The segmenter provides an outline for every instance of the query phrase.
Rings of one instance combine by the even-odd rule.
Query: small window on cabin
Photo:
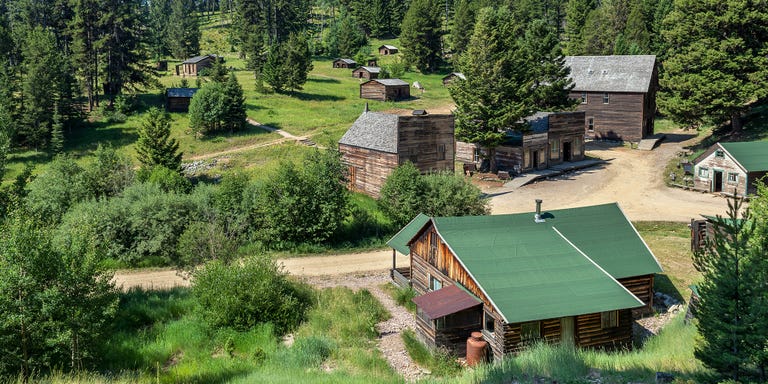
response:
[[[521,324],[521,342],[529,342],[537,340],[541,337],[540,322],[530,322]]]
[[[438,290],[442,288],[442,282],[438,279],[433,276],[430,275],[429,286],[430,291],[434,291]]]
[[[446,318],[444,317],[439,318],[434,320],[434,329],[438,330],[447,328],[446,327]]]
[[[552,140],[550,143],[550,159],[559,159],[560,157],[560,141],[558,140]]]
[[[491,334],[493,334],[495,330],[495,320],[491,313],[484,309],[483,314],[483,318],[484,330]]]
[[[582,92],[581,95],[581,104],[587,104],[587,92]]]
[[[601,327],[602,329],[618,327],[619,325],[619,315],[618,311],[608,311],[601,313]]]
[[[709,170],[708,168],[700,167],[698,171],[698,176],[702,178],[708,178],[709,176]]]
[[[609,104],[609,93],[605,92],[603,95],[603,104]]]
[[[593,132],[594,130],[594,119],[595,118],[591,117],[587,119],[587,128],[589,132]]]
[[[446,156],[446,148],[445,144],[439,144],[437,147],[437,154],[438,160],[445,160]]]
[[[476,163],[480,161],[481,155],[480,153],[481,149],[479,148],[474,148],[473,155],[473,162],[477,162]]]
[[[715,156],[718,157],[724,157],[724,152],[721,150],[716,150],[715,152]]]
[[[729,172],[727,175],[727,182],[733,184],[739,183],[738,182],[738,174],[736,173]]]

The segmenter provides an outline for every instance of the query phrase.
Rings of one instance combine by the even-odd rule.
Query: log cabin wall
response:
[[[387,93],[386,86],[377,82],[368,82],[360,85],[360,98],[376,100],[383,101],[387,101]]]
[[[191,98],[185,97],[168,97],[166,104],[166,109],[171,112],[187,112],[190,104]]]
[[[342,155],[342,161],[348,168],[349,187],[353,190],[365,193],[375,198],[379,197],[381,188],[389,175],[398,165],[398,155],[344,144],[339,144],[339,150]]]
[[[648,275],[636,276],[619,279],[616,280],[645,304],[637,313],[644,314],[651,313],[653,310],[653,302],[654,294],[653,290],[654,282],[654,274]]]
[[[423,174],[430,171],[454,170],[454,115],[426,115],[424,116],[400,116],[398,120],[398,152],[400,165],[410,160]]]
[[[390,101],[394,101],[406,99],[410,98],[410,86],[406,84],[403,85],[386,86],[386,100]]]
[[[608,103],[604,103],[605,92],[586,92],[587,99],[586,103],[578,104],[577,110],[585,112],[585,128],[586,136],[595,139],[619,140],[637,142],[647,136],[644,127],[649,119],[644,115],[647,109],[646,102],[646,93],[623,93],[607,92],[608,98]],[[582,91],[572,91],[570,97],[577,99],[582,99]],[[592,129],[590,130],[590,119],[592,119]],[[651,122],[654,116],[650,116]]]
[[[627,348],[631,347],[632,331],[632,325],[633,321],[630,309],[618,310],[618,327],[602,327],[602,313],[596,313],[577,316],[575,322],[576,346],[583,347],[599,348],[609,350]]]
[[[369,80],[378,78],[378,73],[372,73],[368,71],[361,68],[358,68],[351,73],[354,78],[365,79]]]
[[[755,174],[751,177],[724,151],[719,146],[715,145],[707,150],[703,155],[699,156],[698,160],[694,165],[694,189],[709,192],[723,192],[731,194],[735,191],[737,195],[742,196],[748,193],[748,180],[755,180]],[[754,187],[752,187],[752,193],[756,192]],[[734,182],[732,178],[736,179]]]

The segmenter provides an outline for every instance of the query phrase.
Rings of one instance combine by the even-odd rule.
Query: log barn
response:
[[[390,45],[381,45],[378,49],[379,54],[382,55],[388,55],[397,54],[398,52],[398,48],[394,46]]]
[[[360,84],[360,98],[383,101],[396,101],[410,98],[410,88],[409,83],[399,79],[373,79]]]
[[[498,169],[520,173],[541,169],[565,162],[580,161],[584,159],[583,141],[584,137],[583,125],[585,112],[575,112],[539,112],[522,120],[529,128],[525,130],[508,130],[506,137],[506,141],[500,146],[496,148],[496,163]],[[466,163],[473,163],[480,168],[481,163],[488,155],[485,149],[476,144],[456,142],[457,160]]]
[[[447,86],[453,82],[457,80],[466,80],[465,74],[464,76],[463,73],[457,72],[452,72],[442,78],[442,82],[444,86]]]
[[[339,58],[333,61],[333,68],[340,68],[349,69],[357,67],[357,64],[355,60],[346,58]]]
[[[211,67],[216,60],[223,60],[223,57],[210,54],[208,55],[203,55],[190,58],[184,61],[180,64],[176,65],[176,76],[197,76],[205,68]]]
[[[361,66],[353,70],[352,75],[353,77],[361,79],[367,79],[369,80],[378,78],[382,68],[377,67],[365,66]]]
[[[569,97],[580,100],[577,109],[586,113],[585,130],[587,137],[595,139],[616,140],[636,142],[654,134],[654,117],[656,110],[656,91],[658,87],[658,76],[655,55],[615,55],[613,56],[565,56],[565,65],[570,67],[570,76],[574,84]]]
[[[449,170],[454,171],[454,116],[450,114],[425,114],[421,115],[385,113],[365,111],[353,124],[339,141],[339,150],[342,155],[342,161],[348,168],[349,188],[377,198],[386,179],[398,165],[410,161],[423,172]]]
[[[633,316],[652,307],[654,274],[662,271],[661,265],[617,204],[607,204],[542,212],[538,207],[536,212],[506,215],[416,218],[388,242],[393,249],[408,252],[410,260],[409,278],[401,278],[395,281],[407,280],[416,292],[417,334],[429,346],[446,348],[459,356],[465,352],[465,343],[471,332],[481,330],[495,360],[517,352],[534,342],[565,343],[580,347],[611,349],[631,347]]]
[[[715,143],[693,161],[694,167],[694,189],[708,192],[734,194],[738,196],[754,195],[757,191],[756,182],[765,176],[768,171],[768,142],[760,141],[756,142],[731,142]]]
[[[166,92],[166,110],[170,112],[188,112],[191,99],[198,90],[198,88],[169,88]]]

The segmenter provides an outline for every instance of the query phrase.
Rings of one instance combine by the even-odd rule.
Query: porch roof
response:
[[[436,319],[477,306],[482,305],[482,301],[477,298],[456,285],[452,285],[425,294],[411,299],[430,319]]]

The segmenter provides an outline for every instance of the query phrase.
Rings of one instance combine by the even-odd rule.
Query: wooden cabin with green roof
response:
[[[768,171],[768,141],[762,141],[758,142],[730,142],[716,143],[694,160],[694,189],[708,192],[734,194],[738,196],[756,195],[756,181],[764,177]]]
[[[410,283],[416,293],[418,336],[430,346],[444,347],[458,355],[465,353],[465,343],[471,332],[481,330],[496,360],[539,340],[555,343],[568,343],[579,347],[622,348],[631,346],[633,311],[648,311],[652,306],[654,274],[662,271],[660,264],[616,203],[544,212],[485,216],[445,217],[417,217],[388,242],[391,248],[410,255]]]

